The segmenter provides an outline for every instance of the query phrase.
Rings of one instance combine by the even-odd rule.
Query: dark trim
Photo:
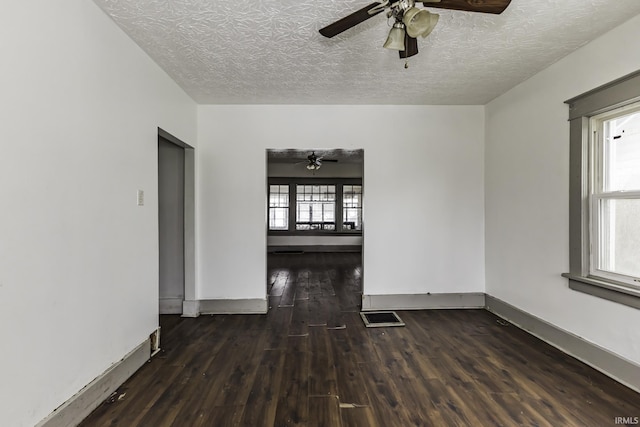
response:
[[[589,136],[589,120],[586,116],[570,121],[570,184],[569,201],[570,231],[570,272],[575,275],[584,275],[588,274],[589,252]]]
[[[442,293],[402,294],[396,294],[372,295],[364,294],[362,297],[362,311],[393,310],[420,310],[443,309],[476,309],[485,307],[485,294],[481,292],[473,292],[471,293]]]
[[[289,201],[288,220],[289,218],[288,226],[288,230],[272,230],[268,229],[268,235],[270,235],[273,231],[282,232],[278,234],[292,234],[297,232],[296,225],[296,206],[295,202],[297,201],[297,186],[289,182],[284,185],[288,185],[289,189]],[[270,221],[269,213],[271,212],[267,212],[268,217]]]
[[[253,315],[266,314],[268,311],[268,301],[265,299],[203,299],[199,301],[199,314],[255,314]]]
[[[636,308],[640,308],[640,291],[629,285],[612,280],[589,277],[589,257],[590,237],[589,222],[590,170],[589,163],[590,132],[589,123],[591,117],[629,105],[640,100],[640,70],[565,101],[569,106],[570,136],[569,222],[569,243],[570,247],[569,262],[569,272],[561,275],[569,280],[569,288],[574,290]]]
[[[182,148],[184,152],[184,297],[183,306],[186,301],[191,301],[195,300],[196,289],[195,284],[196,258],[195,225],[195,149],[188,144],[159,127],[158,128],[158,141],[163,140]]]
[[[339,185],[362,185],[362,178],[308,178],[286,177],[274,177],[272,178],[268,178],[268,185],[285,185],[289,184],[300,185],[328,185],[332,184]]]
[[[624,106],[640,100],[640,70],[638,70],[606,84],[565,101],[570,107],[569,121],[580,117],[596,115],[606,111]]]
[[[578,276],[563,272],[562,276],[569,279],[569,288],[578,291],[591,295],[606,299],[621,304],[640,309],[640,290],[636,290],[624,284],[618,284],[613,281],[606,281],[590,277]]]
[[[295,230],[291,231],[281,230],[268,230],[268,236],[362,236],[362,231],[358,230],[351,231],[315,230]],[[294,225],[295,228],[295,222]]]
[[[336,208],[334,213],[335,223],[335,228],[334,233],[340,233],[342,234],[350,232],[343,230],[343,212],[344,208],[343,203],[343,189],[344,183],[336,184]],[[354,230],[354,235],[356,231],[359,235],[362,231]],[[352,184],[355,185],[362,185],[360,184]],[[352,185],[351,183],[346,185]]]
[[[158,127],[158,137],[162,138],[174,144],[184,148],[187,149],[191,149],[195,148],[191,146],[178,138]]]

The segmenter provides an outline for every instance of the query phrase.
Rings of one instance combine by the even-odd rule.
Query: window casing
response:
[[[640,309],[640,281],[638,277],[640,252],[636,236],[640,236],[640,190],[637,172],[640,158],[636,158],[638,139],[635,113],[640,112],[640,70],[567,101],[569,105],[570,139],[569,223],[570,271],[562,275],[569,279],[569,288]]]
[[[362,180],[355,178],[329,179],[321,178],[271,178],[269,182],[269,190],[268,231],[270,235],[357,234],[362,234],[362,217],[363,193]],[[286,216],[288,223],[284,227],[283,220]],[[287,203],[283,201],[284,194],[287,198]],[[287,211],[286,215],[282,214],[283,209]],[[279,203],[276,208],[275,199]]]

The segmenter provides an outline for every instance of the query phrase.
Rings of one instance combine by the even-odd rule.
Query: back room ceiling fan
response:
[[[319,30],[320,34],[326,37],[331,38],[347,30],[388,9],[386,18],[395,20],[383,47],[399,51],[399,58],[406,58],[416,55],[418,51],[417,36],[427,37],[435,27],[439,19],[439,15],[417,7],[415,3],[422,3],[426,6],[436,8],[485,13],[500,14],[509,6],[511,0],[386,0],[375,2]]]
[[[328,159],[323,156],[317,156],[314,151],[309,155],[307,156],[306,160],[297,163],[305,163],[307,169],[312,170],[317,170],[321,167],[323,162],[338,162],[338,159]]]

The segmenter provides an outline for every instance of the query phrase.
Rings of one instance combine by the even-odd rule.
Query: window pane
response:
[[[604,199],[599,201],[598,217],[598,233],[599,247],[597,253],[597,263],[598,269],[640,278],[640,199]]]
[[[296,230],[335,230],[335,185],[297,185],[296,190],[298,195],[296,206]]]
[[[288,230],[288,208],[285,209],[281,208],[270,208],[269,217],[269,228],[272,230]]]
[[[289,189],[288,185],[269,185],[269,230],[288,230],[289,204]]]
[[[603,177],[604,191],[640,190],[640,112],[635,112],[604,121],[603,160]]]
[[[342,230],[362,230],[362,185],[344,185],[342,188]]]
[[[343,230],[361,230],[362,226],[362,185],[343,185]]]

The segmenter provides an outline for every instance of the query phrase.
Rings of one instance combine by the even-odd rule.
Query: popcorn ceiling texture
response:
[[[319,29],[368,4],[372,0],[135,0],[93,0],[198,103],[205,104],[484,104],[598,36],[640,13],[640,0],[514,0],[503,14],[498,15],[429,9],[440,14],[439,24],[427,39],[419,39],[419,54],[409,59],[407,70],[396,52],[382,48],[389,30],[385,14],[381,14],[331,39],[320,36]]]

